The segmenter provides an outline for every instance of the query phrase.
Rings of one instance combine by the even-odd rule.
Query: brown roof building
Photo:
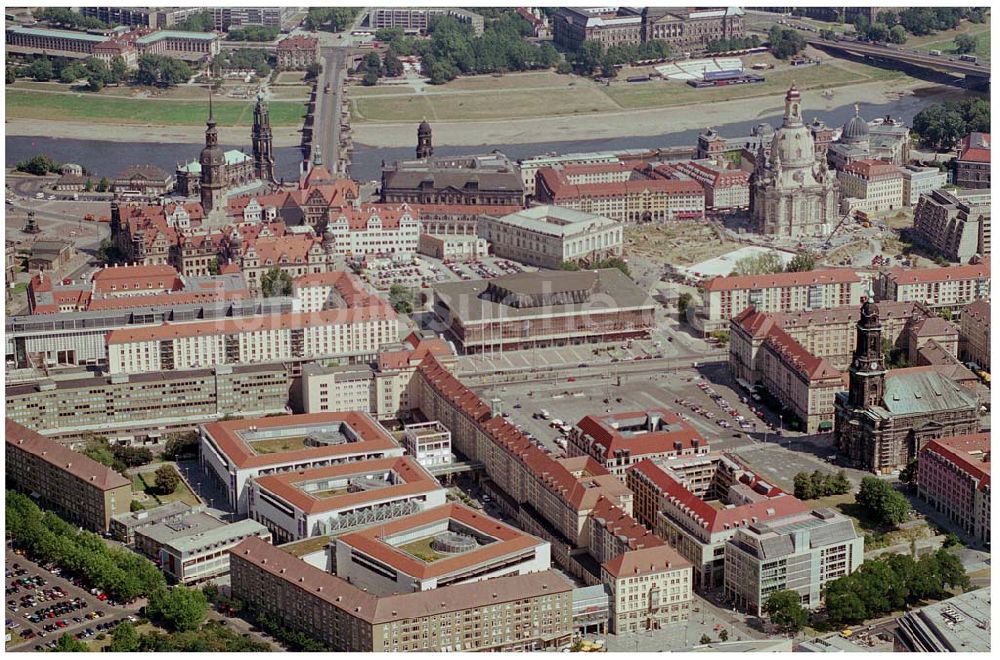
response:
[[[974,434],[934,439],[927,443],[919,453],[917,482],[919,497],[934,506],[937,511],[941,512],[963,532],[989,548],[990,543],[991,442],[989,433]]]
[[[36,496],[45,503],[57,509],[69,519],[91,530],[101,532],[109,530],[112,516],[128,511],[132,494],[131,482],[113,470],[91,459],[6,418],[5,423],[6,453],[6,476],[8,486]]]
[[[491,154],[455,157],[432,157],[384,164],[382,172],[381,201],[393,203],[509,206],[524,207],[524,186],[516,166],[509,158],[497,151]]]
[[[432,651],[522,651],[557,647],[569,641],[572,631],[572,584],[554,571],[494,578],[484,583],[459,584],[426,591],[379,597],[256,538],[248,538],[230,552],[232,593],[256,611],[274,617],[284,625],[315,638],[331,650],[361,652]]]

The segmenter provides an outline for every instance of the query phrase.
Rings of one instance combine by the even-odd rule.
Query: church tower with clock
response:
[[[852,362],[849,371],[849,391],[848,402],[851,408],[864,409],[881,404],[885,389],[885,368],[882,347],[882,330],[878,307],[874,300],[874,293],[870,290],[863,303],[857,325],[857,340]]]

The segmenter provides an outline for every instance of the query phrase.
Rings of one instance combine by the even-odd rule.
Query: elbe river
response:
[[[172,144],[137,143],[13,136],[6,138],[6,164],[9,168],[21,160],[44,152],[58,162],[73,162],[82,165],[97,176],[112,177],[130,165],[152,163],[172,173],[178,163],[197,158],[200,150],[194,143]],[[656,135],[587,140],[555,141],[521,144],[488,144],[468,146],[435,145],[435,154],[444,156],[480,153],[499,150],[516,160],[543,154],[617,150],[695,145],[698,129]],[[962,97],[961,89],[934,86],[883,104],[860,103],[861,115],[868,120],[888,116],[910,123],[919,111],[930,104]],[[363,181],[380,179],[381,162],[414,157],[414,148],[379,148],[356,143],[350,171],[353,178]],[[765,122],[776,128],[781,124],[781,111],[777,107],[774,113],[763,117],[712,127],[725,137],[748,136],[755,125]],[[297,179],[302,156],[299,147],[275,148],[277,176],[288,180]],[[852,104],[827,111],[804,111],[806,122],[818,117],[832,127],[842,126],[854,113]],[[225,145],[225,148],[247,148],[250,129],[247,125],[247,141],[242,145]],[[414,127],[414,144],[416,140],[416,121]]]

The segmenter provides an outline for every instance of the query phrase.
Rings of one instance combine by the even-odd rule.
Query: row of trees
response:
[[[311,7],[303,23],[308,30],[326,30],[334,32],[342,31],[351,25],[360,9],[355,7]]]
[[[740,37],[726,38],[709,42],[706,47],[706,52],[711,53],[716,53],[733,51],[759,47],[761,43],[759,36],[756,34],[744,37]]]
[[[912,131],[918,135],[923,143],[936,149],[947,150],[954,148],[968,133],[975,131],[990,132],[990,100],[983,98],[966,98],[959,101],[951,101],[926,107],[914,117]]]
[[[882,22],[869,23],[865,17],[859,16],[855,24],[855,28],[859,36],[861,36],[871,41],[883,42],[887,42],[895,44],[904,44],[907,40],[907,33],[904,27],[898,24],[892,25]],[[891,12],[882,12],[893,17],[896,15]]]
[[[51,173],[59,173],[61,165],[45,154],[40,154],[31,158],[17,162],[15,169],[17,171],[40,176]]]
[[[958,28],[963,15],[971,15],[967,8],[943,6],[945,7],[911,7],[900,12],[898,16],[898,22],[908,32],[916,36],[931,34],[937,31]]]
[[[254,71],[258,78],[266,78],[272,71],[271,60],[266,50],[258,48],[241,48],[226,52],[221,56],[214,59],[212,65],[213,76],[221,76],[223,70]]]
[[[129,468],[149,464],[153,459],[152,452],[146,448],[123,445],[111,445],[108,439],[103,436],[93,436],[87,439],[83,453],[90,458],[119,472],[123,472]]]
[[[769,32],[768,39],[770,46],[773,55],[779,59],[788,59],[798,54],[803,51],[806,45],[805,39],[798,30],[774,25]]]
[[[82,576],[88,583],[106,592],[114,599],[126,602],[148,595],[165,586],[164,575],[148,560],[122,548],[111,548],[96,534],[80,530],[51,512],[44,512],[26,495],[8,489],[5,504],[7,534],[17,547],[23,548],[33,557],[43,562],[52,562],[74,574]]]
[[[227,40],[234,41],[263,42],[270,42],[276,39],[280,32],[280,28],[276,26],[247,26],[238,28],[231,28],[227,34]]]
[[[606,48],[602,43],[594,41],[585,41],[579,49],[572,55],[572,68],[581,75],[591,75],[599,71],[605,78],[612,78],[616,76],[616,66],[647,60],[656,60],[666,58],[670,53],[670,47],[664,40],[653,40],[639,44],[617,44]]]
[[[186,82],[192,77],[193,72],[189,65],[183,61],[162,55],[147,54],[140,57],[138,63],[138,68],[135,74],[135,82],[140,85],[170,87]]]
[[[128,74],[125,62],[122,57],[114,57],[110,64],[97,58],[89,58],[84,61],[58,57],[52,58],[43,55],[29,59],[25,65],[20,67],[8,64],[5,71],[5,82],[10,85],[19,77],[27,77],[39,82],[46,82],[54,80],[69,84],[85,79],[91,91],[98,91],[108,84],[120,84],[127,80]]]
[[[891,554],[867,561],[855,572],[831,582],[824,588],[827,622],[835,626],[857,623],[907,608],[923,601],[948,597],[947,588],[969,588],[970,582],[961,561],[953,554],[942,548],[917,560],[908,555]],[[806,626],[811,614],[801,605],[799,593],[790,589],[772,592],[763,608],[772,623],[784,632],[794,633]]]
[[[140,633],[131,622],[125,622],[116,627],[111,635],[111,642],[105,650],[113,652],[213,652],[259,652],[272,650],[268,644],[246,638],[215,620],[210,620],[196,630],[165,633],[158,632]]]
[[[776,252],[767,252],[742,258],[736,262],[729,276],[756,275],[762,275],[783,272],[804,272],[813,270],[815,266],[815,257],[808,253],[798,253],[786,266]]]
[[[34,11],[34,16],[36,19],[69,28],[82,30],[107,28],[108,26],[96,18],[84,16],[67,8],[48,7]]]
[[[918,560],[908,555],[892,554],[866,561],[856,572],[828,583],[825,589],[826,612],[829,622],[835,625],[852,624],[888,614],[929,599],[937,599],[950,596],[946,589],[969,589],[970,582],[964,567],[958,557],[943,548]]]
[[[824,472],[818,469],[811,473],[805,472],[798,472],[793,479],[795,497],[802,500],[808,500],[833,495],[845,494],[850,492],[852,487],[845,471],[841,470],[836,474]]]

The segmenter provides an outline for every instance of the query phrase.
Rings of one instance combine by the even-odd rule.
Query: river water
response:
[[[12,166],[18,161],[43,152],[59,162],[76,162],[99,176],[113,176],[134,163],[152,163],[172,173],[177,164],[197,157],[200,149],[192,144],[158,144],[115,142],[39,137],[6,137],[6,166]],[[556,141],[519,144],[485,144],[477,146],[461,146],[435,145],[435,154],[444,156],[486,152],[497,148],[515,160],[547,153],[565,153],[695,145],[698,129],[676,132],[666,132],[659,136],[643,136],[588,140]],[[908,123],[923,107],[945,100],[961,98],[963,92],[957,88],[935,86],[918,90],[913,94],[882,104],[860,103],[861,115],[867,119],[889,115]],[[363,181],[380,179],[381,162],[414,157],[414,148],[378,148],[356,143],[350,173],[355,179]],[[724,137],[748,136],[755,125],[765,121],[776,127],[780,125],[782,110],[776,107],[774,113],[763,117],[712,127]],[[297,178],[301,159],[301,150],[297,147],[275,148],[276,176],[289,180]],[[826,112],[804,111],[808,122],[816,115],[830,126],[842,126],[854,113],[853,107],[848,105]],[[243,145],[229,145],[224,148],[241,148]]]

